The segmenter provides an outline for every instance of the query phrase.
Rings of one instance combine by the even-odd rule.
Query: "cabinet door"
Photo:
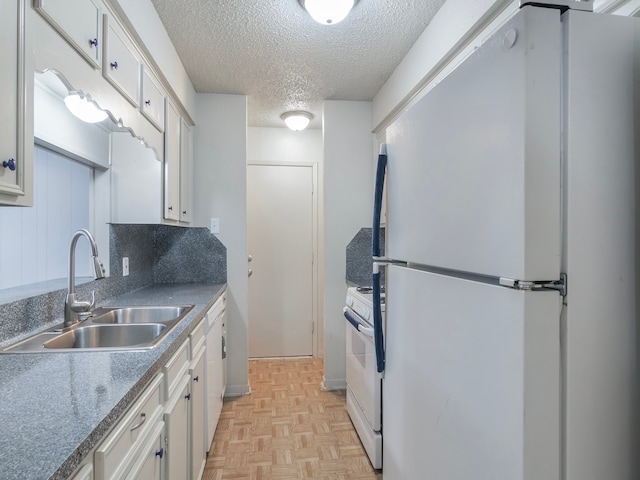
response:
[[[138,460],[126,476],[126,480],[161,480],[162,466],[162,460],[164,456],[163,440],[164,426],[164,422],[159,422],[152,432],[148,440],[142,446],[137,456]]]
[[[133,105],[137,108],[139,97],[140,69],[141,63],[131,40],[127,37],[125,33],[108,15],[104,15],[104,35],[103,76]]]
[[[172,104],[167,99],[165,111],[166,112],[165,125],[165,145],[164,168],[164,218],[170,220],[179,220],[180,218],[180,156],[180,124],[181,120],[180,116]]]
[[[167,479],[186,479],[188,474],[189,466],[189,407],[191,395],[190,394],[190,375],[184,375],[183,380],[174,397],[169,402],[164,417],[166,430],[165,431],[165,454]]]
[[[190,436],[191,442],[191,480],[200,480],[203,473],[206,462],[204,420],[205,395],[204,386],[205,382],[204,373],[205,349],[201,348],[192,361],[191,376],[191,432]]]
[[[165,128],[165,99],[164,94],[159,84],[148,70],[143,64],[142,71],[142,80],[141,101],[140,106],[142,114],[162,133]]]
[[[192,221],[192,166],[191,129],[184,119],[181,119],[180,138],[180,146],[181,150],[180,155],[180,221],[188,223]]]
[[[98,3],[93,0],[35,0],[34,7],[89,63],[97,69],[100,69],[101,51],[101,9]]]
[[[3,67],[0,77],[0,98],[2,98],[0,112],[0,204],[30,206],[33,202],[32,184],[33,180],[33,137],[29,138],[26,119],[32,119],[33,112],[32,95],[27,95],[27,87],[30,92],[33,87],[32,77],[26,75],[27,54],[25,28],[25,2],[14,0],[0,1],[0,61]]]

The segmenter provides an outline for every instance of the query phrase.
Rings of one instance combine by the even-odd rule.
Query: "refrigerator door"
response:
[[[559,10],[525,7],[438,85],[398,118],[387,130],[388,165],[387,256],[394,259],[464,271],[524,280],[549,280],[559,278],[560,250],[560,195],[561,31]]]
[[[524,292],[391,265],[388,269],[388,283],[386,313],[386,343],[388,354],[383,388],[383,454],[384,476],[396,480],[435,479],[458,480],[558,480],[560,470],[560,357],[558,336],[561,301],[557,292]]]

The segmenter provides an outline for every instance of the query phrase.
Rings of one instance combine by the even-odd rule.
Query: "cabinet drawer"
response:
[[[70,480],[92,480],[93,478],[93,465],[91,464],[86,464],[73,476],[72,476]]]
[[[150,436],[141,443],[140,450],[135,452],[132,456],[136,461],[124,480],[135,480],[139,479],[150,480],[161,480],[162,462],[164,455],[163,441],[164,425],[163,421],[157,423]]]
[[[190,344],[191,346],[190,359],[194,359],[199,349],[203,348],[205,340],[205,323],[204,318],[193,330],[190,335]]]
[[[163,371],[165,379],[165,398],[169,399],[177,386],[177,385],[187,371],[189,364],[189,340],[186,340],[163,368]]]
[[[164,132],[165,126],[165,99],[163,91],[157,81],[147,69],[142,66],[142,83],[140,109],[142,113],[160,132]]]
[[[136,107],[139,105],[139,94],[140,72],[141,63],[135,48],[132,43],[121,28],[111,20],[108,15],[104,15],[104,34],[103,75],[130,103]]]
[[[138,446],[150,429],[155,426],[162,413],[162,406],[163,400],[161,386],[163,382],[163,375],[158,375],[147,388],[116,427],[107,437],[105,441],[99,446],[94,455],[95,473],[95,480],[105,480],[122,478],[130,466],[128,460],[130,451]]]
[[[34,8],[94,67],[100,68],[101,53],[101,9],[98,3],[91,0],[34,0]]]

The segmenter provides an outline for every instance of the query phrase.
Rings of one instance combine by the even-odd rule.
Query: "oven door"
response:
[[[351,392],[371,429],[377,432],[381,431],[381,393],[382,381],[377,373],[375,349],[373,335],[373,327],[363,319],[352,309],[345,307],[344,312],[345,317],[348,321],[346,325],[346,380],[348,388]]]

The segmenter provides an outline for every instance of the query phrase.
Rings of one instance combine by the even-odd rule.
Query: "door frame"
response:
[[[312,334],[312,351],[314,359],[318,357],[319,334],[318,321],[318,304],[319,292],[318,269],[319,260],[318,257],[318,236],[319,226],[318,222],[319,218],[318,213],[318,162],[287,162],[251,160],[247,162],[247,167],[251,166],[296,167],[312,167],[312,274],[312,323],[313,327]],[[251,253],[247,251],[247,257]]]

